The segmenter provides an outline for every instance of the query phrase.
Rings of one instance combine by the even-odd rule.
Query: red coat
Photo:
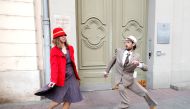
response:
[[[66,58],[65,56],[60,49],[61,48],[59,48],[56,46],[54,46],[51,50],[50,54],[50,58],[51,74],[51,82],[53,82],[58,86],[64,86],[66,71]],[[74,50],[72,46],[67,47],[69,48],[69,50],[70,56],[74,71],[75,75],[78,80],[80,80],[76,67],[76,65],[74,59]]]

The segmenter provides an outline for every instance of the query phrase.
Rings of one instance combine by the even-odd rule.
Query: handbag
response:
[[[48,84],[39,89],[34,93],[34,95],[39,96],[44,96],[44,94],[46,94],[52,90],[55,86],[53,87],[49,87]]]

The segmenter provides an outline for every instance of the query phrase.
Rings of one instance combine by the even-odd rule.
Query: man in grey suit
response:
[[[144,98],[147,102],[150,108],[151,109],[156,109],[157,103],[152,99],[148,93],[148,91],[144,88],[137,82],[133,76],[134,72],[134,71],[137,67],[144,71],[147,71],[147,65],[146,65],[141,61],[140,60],[140,56],[136,53],[134,51],[136,48],[137,40],[134,36],[130,36],[126,38],[125,43],[125,47],[127,48],[121,49],[116,49],[116,53],[108,65],[105,72],[104,77],[107,78],[110,70],[113,66],[114,65],[115,65],[116,75],[115,74],[116,82],[114,89],[118,88],[119,89],[119,93],[121,97],[121,102],[119,106],[119,109],[127,109],[129,106],[129,101],[126,90],[129,89],[133,92],[140,96],[144,97]]]

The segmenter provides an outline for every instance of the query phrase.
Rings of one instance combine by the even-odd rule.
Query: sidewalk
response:
[[[117,106],[119,102],[119,96],[118,91],[106,90],[108,91],[101,91],[87,92],[83,92],[84,99],[82,102],[78,103],[72,104],[71,109],[117,109]],[[182,91],[176,91],[172,89],[158,89],[156,90],[149,90],[150,94],[158,103],[158,108],[156,109],[190,109],[190,90]],[[47,109],[49,101],[50,100],[41,100],[43,101],[33,102],[20,103],[6,104],[2,104],[0,105],[0,109]],[[130,99],[130,102],[131,104],[129,109],[148,109],[148,106],[144,100],[144,99],[134,94],[130,91],[128,91]],[[60,106],[56,109],[61,109],[61,106]]]

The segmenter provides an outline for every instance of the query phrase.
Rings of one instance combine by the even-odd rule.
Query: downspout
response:
[[[46,84],[49,83],[50,79],[50,32],[51,34],[50,29],[50,25],[49,10],[49,0],[43,0],[43,27],[44,43],[44,62],[45,78],[45,82]]]

